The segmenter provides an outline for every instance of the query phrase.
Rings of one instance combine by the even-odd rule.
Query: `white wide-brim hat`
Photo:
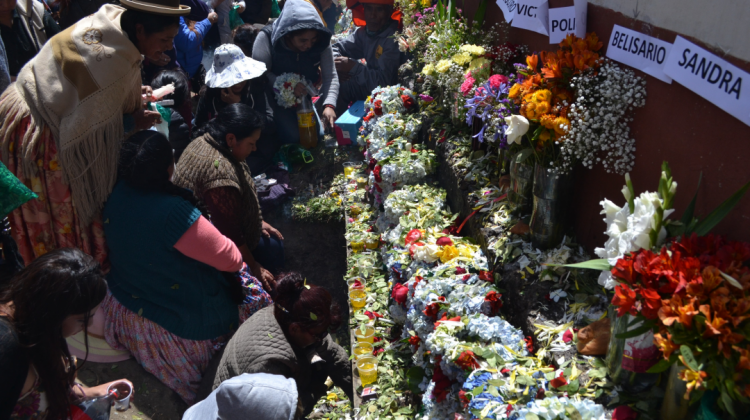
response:
[[[208,87],[213,88],[227,88],[235,85],[243,81],[250,80],[259,77],[265,73],[266,69],[265,63],[259,61],[246,56],[242,50],[237,46],[232,44],[223,44],[215,50],[212,66],[207,72],[205,82]]]
[[[126,8],[146,12],[152,14],[168,16],[185,16],[189,14],[192,8],[179,4],[179,0],[120,0],[120,4]]]

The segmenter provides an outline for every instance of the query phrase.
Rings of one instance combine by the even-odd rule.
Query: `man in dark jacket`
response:
[[[345,112],[351,102],[363,100],[378,86],[386,86],[395,84],[400,63],[400,53],[397,42],[393,36],[398,28],[398,22],[392,19],[393,13],[393,0],[347,0],[347,6],[353,11],[354,23],[361,27],[344,39],[333,45],[336,69],[340,80],[340,87],[335,114],[340,115]]]

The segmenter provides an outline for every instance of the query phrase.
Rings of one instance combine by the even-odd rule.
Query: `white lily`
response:
[[[524,116],[518,115],[512,115],[508,117],[505,117],[505,121],[508,126],[505,131],[505,136],[506,134],[508,144],[516,143],[520,145],[522,136],[528,132],[529,128],[529,122]]]

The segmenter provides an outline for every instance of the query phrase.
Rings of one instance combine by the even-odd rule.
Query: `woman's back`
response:
[[[196,340],[209,339],[226,333],[238,325],[237,307],[231,303],[227,281],[218,270],[186,256],[173,247],[201,215],[200,211],[184,199],[164,193],[138,190],[121,181],[116,186],[104,209],[104,227],[110,252],[111,270],[108,276],[110,290],[117,300],[132,311],[159,324],[164,328],[181,337]]]

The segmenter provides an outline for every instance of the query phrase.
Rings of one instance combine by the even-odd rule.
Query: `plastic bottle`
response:
[[[316,122],[312,103],[308,94],[303,100],[297,108],[298,127],[300,136],[300,146],[307,149],[313,148],[317,145],[318,139],[318,134],[315,126]]]
[[[81,402],[80,406],[84,413],[86,415],[92,420],[110,420],[110,410],[114,401],[118,399],[117,391],[113,389],[106,395]]]

